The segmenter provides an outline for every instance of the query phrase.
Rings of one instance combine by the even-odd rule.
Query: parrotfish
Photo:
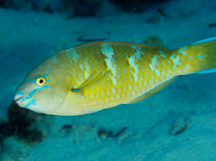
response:
[[[36,112],[55,115],[66,115],[70,116],[90,113],[113,107],[122,104],[128,104],[140,102],[149,97],[160,90],[165,87],[180,75],[185,75],[195,73],[210,73],[216,71],[216,37],[214,37],[172,50],[168,48],[160,46],[127,42],[115,41],[110,41],[92,42],[84,44],[71,48],[63,50],[39,64],[27,75],[23,81],[17,88],[15,94],[14,99],[19,106]]]

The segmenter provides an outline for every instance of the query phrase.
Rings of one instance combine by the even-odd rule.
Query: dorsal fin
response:
[[[138,97],[139,98],[136,98],[133,100],[127,103],[128,104],[136,103],[141,101],[151,96],[159,91],[168,85],[178,77],[173,77],[175,78],[172,78],[168,80],[160,85],[154,88],[149,92],[144,94],[143,95]]]
[[[128,42],[120,41],[101,41],[99,42],[93,42],[87,43],[80,45],[76,46],[79,47],[84,47],[94,45],[108,44],[111,45],[120,45],[133,46],[146,48],[154,50],[166,51],[170,51],[170,49],[162,46],[156,45],[145,44],[139,43]]]

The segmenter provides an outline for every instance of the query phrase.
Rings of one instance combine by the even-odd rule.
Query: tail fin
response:
[[[176,49],[175,52],[178,52],[181,56],[181,58],[183,58],[182,64],[184,64],[184,72],[186,72],[181,74],[201,73],[209,73],[216,72],[216,37],[211,38],[205,39],[195,43]]]

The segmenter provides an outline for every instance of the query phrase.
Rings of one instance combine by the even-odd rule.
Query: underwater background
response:
[[[112,161],[180,161],[184,160],[191,161],[216,161],[216,73],[181,76],[166,89],[156,94],[149,99],[139,104],[122,105],[95,113],[78,116],[54,116],[35,113],[18,107],[13,101],[14,91],[24,78],[37,64],[61,50],[91,41],[116,40],[164,45],[173,49],[207,38],[216,36],[216,0],[112,0],[0,0],[0,69],[1,73],[0,80],[0,161]]]

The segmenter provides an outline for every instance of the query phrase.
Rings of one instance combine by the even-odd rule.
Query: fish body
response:
[[[34,68],[26,77],[16,90],[14,99],[20,106],[37,112],[56,115],[78,115],[90,113],[123,104],[129,104],[141,101],[155,93],[173,81],[177,76],[195,73],[206,73],[215,71],[216,61],[216,38],[211,38],[173,50],[164,47],[152,45],[114,41],[108,41],[88,43],[64,50],[49,58]]]

